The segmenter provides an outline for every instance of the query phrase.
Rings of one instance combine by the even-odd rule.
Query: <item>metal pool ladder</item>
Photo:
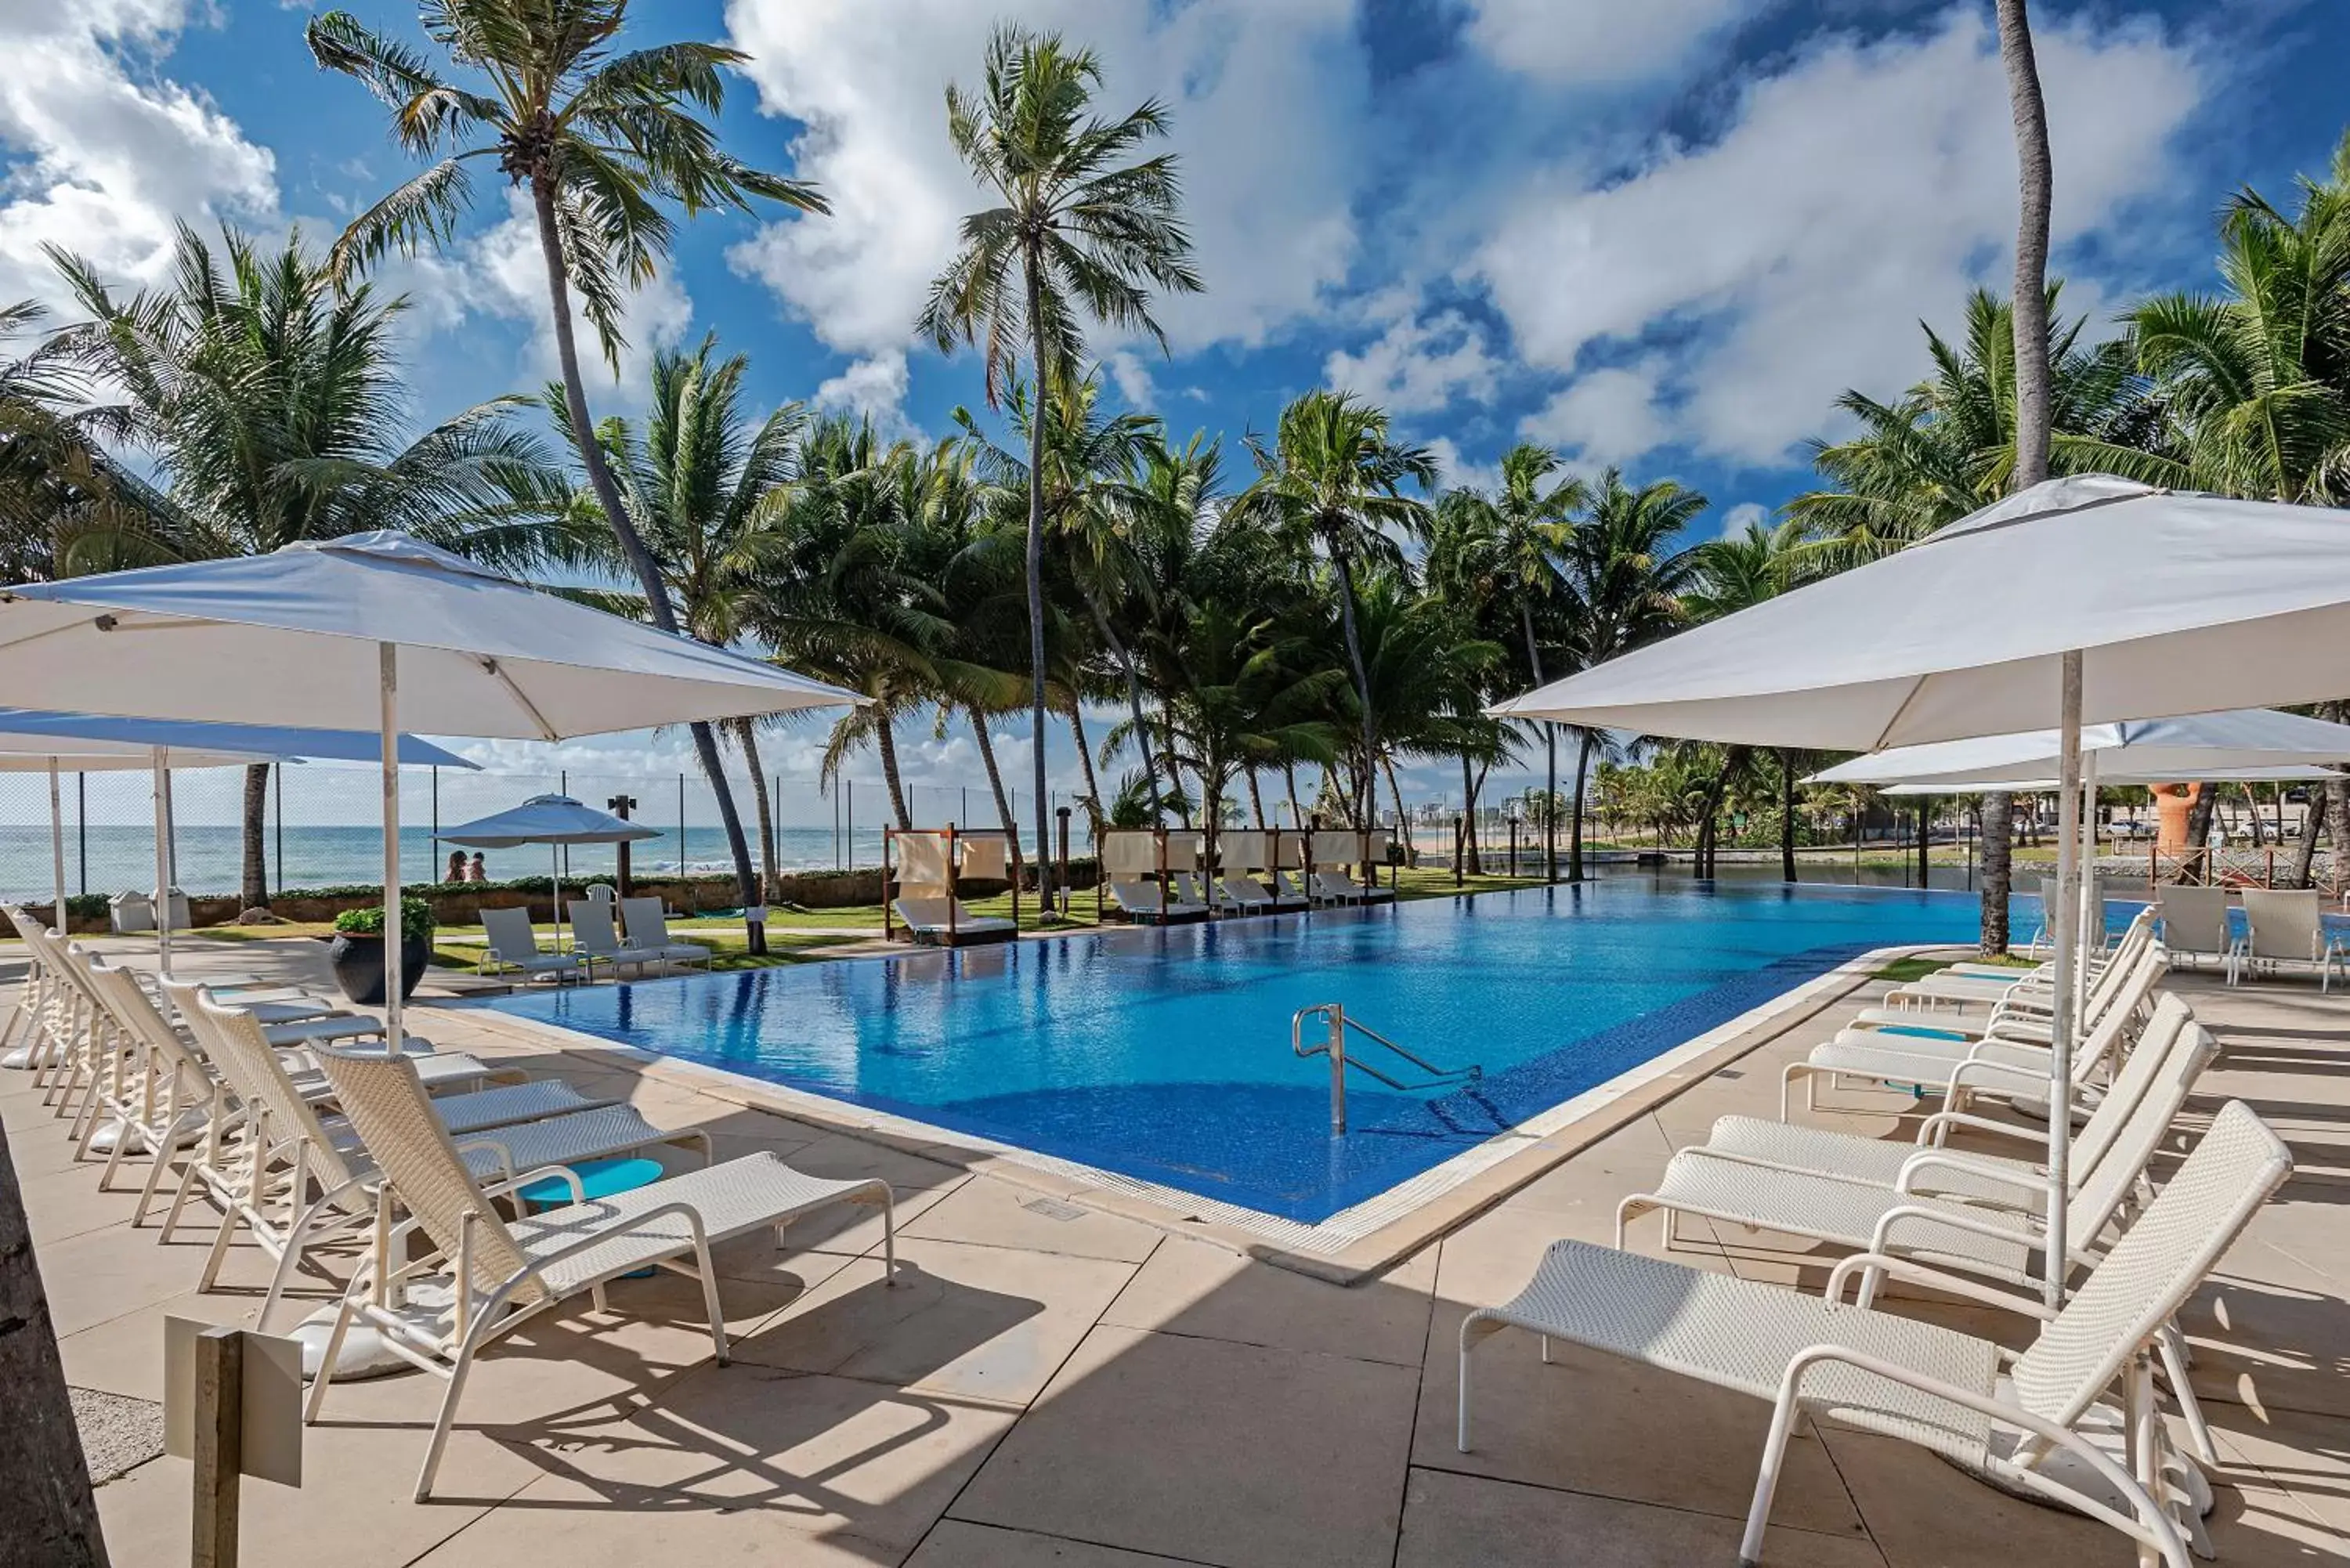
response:
[[[1321,1054],[1329,1058],[1331,1127],[1334,1136],[1347,1132],[1346,1072],[1350,1067],[1395,1090],[1409,1093],[1473,1082],[1482,1078],[1482,1065],[1472,1064],[1460,1068],[1442,1068],[1347,1015],[1342,1003],[1333,1002],[1302,1007],[1292,1015],[1293,1054],[1302,1058]],[[1420,1082],[1407,1082],[1347,1052],[1347,1032],[1351,1030],[1429,1075]],[[1327,1026],[1319,1042],[1309,1045],[1304,1037],[1306,1021],[1318,1015]]]

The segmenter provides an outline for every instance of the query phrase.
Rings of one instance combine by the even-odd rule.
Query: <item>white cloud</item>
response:
[[[1726,509],[1720,516],[1720,532],[1723,536],[1742,535],[1750,526],[1768,525],[1769,516],[1767,510],[1759,504],[1749,502],[1735,504]]]
[[[1765,8],[1754,0],[1472,0],[1467,36],[1496,64],[1552,82],[1598,85],[1648,78],[1681,60],[1695,45],[1732,20]]]
[[[1438,437],[1423,443],[1436,461],[1439,468],[1439,487],[1443,488],[1472,487],[1491,493],[1499,487],[1499,462],[1479,463],[1465,458],[1457,443],[1451,437]]]
[[[1118,114],[1154,93],[1165,100],[1175,123],[1170,147],[1182,156],[1187,210],[1206,295],[1159,302],[1158,314],[1179,349],[1225,340],[1253,346],[1298,316],[1313,313],[1343,280],[1357,244],[1347,200],[1363,171],[1354,134],[1370,94],[1351,0],[1201,0],[1176,8],[1149,0],[1028,0],[993,8],[957,0],[730,0],[727,23],[766,109],[805,123],[792,149],[798,174],[821,183],[833,213],[772,223],[730,253],[737,270],[762,280],[831,348],[859,356],[904,347],[931,281],[954,254],[959,220],[983,203],[945,140],[943,92],[950,81],[974,83],[989,29],[1003,15],[1097,48],[1107,77],[1098,103]]]
[[[1960,10],[1926,36],[1866,47],[1834,39],[1747,89],[1730,130],[1701,150],[1661,145],[1632,177],[1602,186],[1555,170],[1492,235],[1468,270],[1486,282],[1529,362],[1570,372],[1586,346],[1667,328],[1677,340],[1665,389],[1679,438],[1714,456],[1767,464],[1784,461],[1791,443],[1822,425],[1834,395],[1848,385],[1891,390],[1917,376],[1920,317],[1944,317],[1972,283],[2005,287],[2016,201],[2008,99],[1992,36],[1973,10]],[[2188,53],[2144,26],[2096,34],[2079,27],[2044,28],[2038,41],[2057,173],[2056,243],[2113,223],[2136,201],[2163,189],[2173,171],[2168,145],[2205,88]]]
[[[1584,374],[1520,421],[1522,435],[1565,449],[1583,464],[1600,466],[1626,463],[1664,441],[1672,428],[1666,413],[1659,405],[1660,368],[1652,360],[1635,367],[1611,367]]]
[[[820,383],[813,399],[816,408],[826,410],[845,410],[868,417],[880,435],[889,440],[910,439],[916,433],[902,407],[910,382],[905,353],[891,350],[853,362],[845,371]]]
[[[508,215],[442,258],[422,257],[385,269],[385,292],[408,292],[425,328],[456,329],[473,312],[528,324],[532,334],[520,370],[523,375],[543,380],[560,373],[545,267],[531,207],[521,191],[508,192]],[[616,375],[573,293],[571,315],[583,374],[598,412],[611,402],[639,403],[645,395],[654,352],[679,344],[692,321],[692,304],[671,267],[629,295],[623,315],[622,332],[626,339]]]
[[[63,291],[40,247],[60,244],[90,259],[108,278],[136,285],[156,281],[168,263],[175,217],[207,228],[222,217],[265,224],[274,221],[277,202],[274,160],[204,96],[163,75],[160,67],[196,7],[188,0],[19,0],[0,6],[0,52],[9,62],[0,78],[0,299],[63,299]]]
[[[1117,388],[1121,398],[1131,410],[1147,412],[1156,410],[1157,390],[1150,368],[1134,350],[1122,348],[1107,355],[1102,363]]]
[[[1482,403],[1493,396],[1500,364],[1489,354],[1484,332],[1459,310],[1443,309],[1423,317],[1413,290],[1401,287],[1382,291],[1366,303],[1364,316],[1384,329],[1358,353],[1333,350],[1325,362],[1324,379],[1331,388],[1357,394],[1399,414],[1440,410],[1461,397]]]

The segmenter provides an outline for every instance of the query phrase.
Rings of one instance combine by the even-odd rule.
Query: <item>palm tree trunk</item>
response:
[[[1416,861],[1416,841],[1413,835],[1410,817],[1406,809],[1391,759],[1383,759],[1384,770],[1390,788],[1391,797],[1399,820],[1399,829],[1403,835],[1409,859]]]
[[[894,740],[894,724],[886,704],[876,713],[875,734],[878,753],[897,826],[902,831],[913,826],[902,785]]]
[[[2186,822],[2187,850],[2189,857],[2203,866],[2203,880],[2208,883],[2214,880],[2217,868],[2209,849],[2210,836],[2217,804],[2218,790],[2208,782],[2195,784],[2198,793],[2190,805]]]
[[[1082,594],[1098,631],[1111,649],[1124,677],[1133,727],[1142,755],[1142,763],[1153,826],[1161,819],[1161,805],[1151,732],[1144,714],[1142,685],[1134,661],[1100,603],[1089,587]]]
[[[733,720],[736,739],[743,753],[750,774],[754,798],[754,808],[759,832],[764,901],[772,902],[781,898],[780,874],[776,856],[772,802],[755,740],[754,723],[750,718]]]
[[[1037,887],[1040,912],[1054,909],[1047,835],[1048,813],[1046,752],[1047,717],[1045,610],[1043,578],[1043,519],[1042,465],[1045,413],[1051,393],[1046,382],[1055,367],[1048,366],[1045,323],[1042,318],[1042,283],[1035,249],[1031,245],[1024,248],[1026,323],[1030,330],[1035,400],[1030,429],[1024,567],[1032,670],[1032,753],[1038,868]]]
[[[1585,877],[1582,807],[1590,754],[1593,748],[1593,736],[1587,730],[1580,734],[1575,779],[1575,786],[1570,832],[1569,880],[1579,883]],[[1555,830],[1546,827],[1546,836]],[[1556,810],[1555,794],[1552,810]]]
[[[1286,794],[1292,811],[1294,826],[1302,829],[1306,824],[1297,794],[1294,759],[1284,761],[1284,766]]]
[[[241,901],[244,908],[266,908],[270,899],[265,848],[265,824],[272,764],[249,764],[244,771],[243,807]],[[58,922],[60,930],[65,928],[62,914]]]
[[[1471,758],[1464,751],[1460,757],[1463,780],[1464,802],[1464,817],[1467,826],[1463,860],[1463,869],[1482,876],[1482,867],[1477,851],[1475,832],[1476,788]]]
[[[1779,753],[1783,774],[1780,834],[1783,881],[1793,884],[1798,880],[1795,853],[1795,805],[1796,798],[1794,763],[1792,753],[1783,747]]]
[[[2008,911],[2012,883],[2012,794],[1993,791],[1983,795],[1980,814],[1981,894],[1979,946],[1983,957],[2003,956],[2008,950],[2011,938]]]
[[[660,567],[629,518],[596,436],[586,398],[568,301],[568,281],[557,233],[551,176],[540,171],[530,178],[536,227],[548,283],[553,323],[568,418],[588,482],[639,580],[651,621],[660,629],[675,634],[679,629]],[[696,721],[690,728],[696,756],[711,786],[735,867],[740,898],[746,908],[760,901],[750,851],[710,724]],[[766,951],[763,925],[748,926],[748,950],[755,955]]]
[[[2297,846],[2290,886],[2303,888],[2310,887],[2315,850],[2324,824],[2324,796],[2321,790],[2311,790]]]
[[[1088,822],[1097,843],[1104,813],[1089,743],[1084,728],[1079,705],[1073,699],[1069,711],[1069,719],[1087,793]]]
[[[2334,886],[2338,891],[2345,883],[2345,872],[2350,872],[2350,780],[2335,776],[2326,781],[2324,790],[2327,831],[2331,846],[2329,867]]]
[[[69,1400],[55,1330],[5,1128],[0,1128],[0,1386],[9,1389],[10,1417],[0,1425],[0,1473],[9,1477],[10,1516],[1,1539],[8,1561],[55,1568],[105,1568],[109,1560],[102,1537],[81,1441]]]
[[[2018,161],[2020,209],[2012,315],[2016,377],[2014,491],[2027,488],[2049,478],[2051,431],[2051,377],[2045,277],[2053,198],[2053,164],[2026,0],[1995,0],[2001,51],[2009,84]]]
[[[995,804],[1000,822],[1007,841],[1012,876],[1015,886],[1024,879],[1024,865],[1022,845],[1017,829],[1013,807],[1003,784],[993,749],[986,715],[976,708],[966,709]]]
[[[1247,784],[1256,828],[1261,832],[1268,826],[1257,771],[1253,766],[1246,771]]]
[[[1357,823],[1367,820],[1369,808],[1370,771],[1376,753],[1375,726],[1367,669],[1361,651],[1356,616],[1354,582],[1349,564],[1343,551],[1333,551],[1332,559],[1339,578],[1343,629],[1359,705],[1362,763],[1357,776]]]

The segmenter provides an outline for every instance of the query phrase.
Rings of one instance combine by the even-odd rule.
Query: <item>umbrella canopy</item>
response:
[[[1943,780],[1893,784],[1879,792],[1887,796],[1938,796],[1986,793],[2053,793],[2061,784],[2053,774],[2041,778],[1960,781]],[[2338,775],[2335,769],[2314,765],[2203,770],[2194,775],[2195,780],[2205,783],[2281,784],[2317,781]],[[2178,774],[2168,773],[2143,774],[2121,763],[2117,774],[2101,769],[2097,782],[2102,785],[2153,785],[2180,782]]]
[[[764,661],[684,639],[538,591],[398,532],[378,532],[290,545],[266,556],[198,562],[80,577],[0,592],[0,688],[99,711],[153,717],[333,728],[370,712],[379,686],[379,648],[399,648],[400,712],[408,727],[440,734],[547,740],[691,721],[753,715],[863,700]]]
[[[286,761],[327,760],[378,763],[383,752],[376,731],[299,729],[270,725],[195,722],[0,707],[0,758],[71,753],[85,755],[117,753],[136,757],[135,766],[151,766],[154,748],[167,748],[170,765],[177,769]],[[400,736],[396,753],[401,764],[475,770],[479,764],[410,733]]]
[[[659,830],[597,810],[564,794],[545,794],[530,798],[515,808],[436,833],[437,839],[473,847],[506,848],[538,843],[562,845],[633,842],[662,836]]]
[[[2082,752],[2095,754],[2098,780],[2105,784],[2199,779],[2234,771],[2350,762],[2350,726],[2267,709],[2245,709],[2185,717],[2085,725],[2079,737]],[[1858,757],[1819,773],[1809,783],[1941,784],[1948,794],[1967,786],[1991,789],[2027,787],[2027,782],[2056,775],[2063,739],[2057,730],[2045,730],[1896,748]]]
[[[0,733],[0,773],[47,772],[53,769],[63,774],[151,770],[155,764],[154,748],[144,746],[109,748],[102,742]],[[169,766],[182,770],[271,763],[280,759],[269,755],[202,751],[169,753]]]
[[[2168,492],[2101,475],[2054,480],[2018,493],[1895,555],[1778,597],[1494,706],[1492,714],[1708,740],[1796,748],[1857,751],[2028,730],[2057,723],[2062,660],[2081,654],[2081,716],[2085,723],[2330,699],[2350,690],[2350,512]]]

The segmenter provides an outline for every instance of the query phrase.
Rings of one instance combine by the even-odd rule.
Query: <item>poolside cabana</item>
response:
[[[2350,512],[2161,490],[2106,474],[2052,480],[2002,500],[1905,549],[1493,706],[1492,715],[1768,746],[1866,752],[2055,726],[2059,742],[2060,892],[2050,1079],[2056,1104],[2066,1104],[2076,1023],[2074,998],[2079,951],[2081,738],[2084,726],[2260,704],[2319,701],[2350,689]],[[2046,1257],[2066,1257],[2069,1117],[2049,1116]],[[2060,1300],[2062,1268],[2043,1269],[2048,1303]]]
[[[1018,934],[1019,886],[1010,873],[1010,836],[1001,830],[962,830],[951,823],[939,829],[884,828],[881,873],[884,941],[895,940],[894,926],[902,919],[909,940],[951,947],[1014,940]],[[961,903],[960,884],[963,878],[987,881],[1004,880],[1010,883],[1013,912],[1009,920],[972,915]]]

